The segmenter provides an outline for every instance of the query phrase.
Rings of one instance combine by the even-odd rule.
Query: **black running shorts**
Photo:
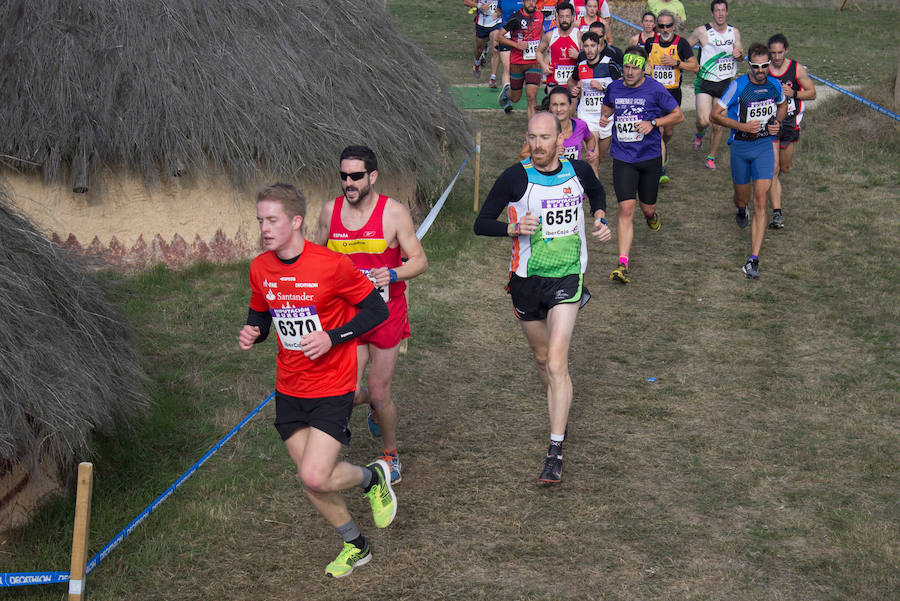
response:
[[[276,415],[274,425],[284,442],[298,430],[308,427],[315,428],[329,435],[344,445],[349,445],[351,436],[349,428],[350,417],[353,407],[355,392],[351,392],[344,395],[320,398],[303,398],[293,397],[276,391],[275,397],[276,407]]]
[[[789,145],[798,141],[800,136],[800,127],[782,124],[782,125],[778,134],[779,148],[787,148]]]
[[[642,203],[649,205],[656,205],[662,165],[662,160],[660,156],[655,158],[637,163],[628,163],[617,159],[613,159],[613,180],[617,201],[621,202],[632,199],[637,199]]]
[[[694,84],[695,94],[707,94],[715,98],[721,98],[724,94],[732,81],[731,78],[718,82],[706,80],[698,77],[695,80]]]
[[[546,319],[549,310],[554,306],[564,303],[579,303],[579,307],[584,306],[590,298],[590,294],[583,284],[583,274],[573,274],[558,278],[538,276],[530,276],[525,279],[513,273],[506,289],[511,296],[516,317],[523,321],[538,321]]]

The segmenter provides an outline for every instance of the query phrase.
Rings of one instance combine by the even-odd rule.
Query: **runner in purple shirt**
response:
[[[639,46],[632,46],[627,49],[624,59],[623,78],[610,83],[606,89],[600,121],[601,127],[613,122],[613,139],[610,151],[613,161],[613,182],[619,206],[617,221],[617,237],[619,256],[618,266],[609,276],[611,280],[625,284],[629,282],[629,254],[633,236],[633,215],[637,199],[650,230],[660,230],[660,222],[655,209],[662,165],[660,128],[682,122],[684,115],[677,102],[665,87],[644,73],[647,56],[646,50]]]

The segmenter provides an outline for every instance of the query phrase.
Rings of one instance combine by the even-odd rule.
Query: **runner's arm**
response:
[[[551,71],[549,60],[549,44],[550,34],[548,33],[543,35],[536,51],[536,59],[542,71],[545,75],[549,75]],[[544,56],[546,52],[548,56]]]
[[[392,199],[389,203],[389,217],[397,226],[396,234],[403,256],[407,258],[404,263],[395,269],[397,280],[409,280],[425,272],[428,267],[427,256],[416,234],[410,213],[404,205]]]
[[[606,194],[601,182],[598,179],[589,163],[579,160],[573,160],[571,162],[579,179],[584,187],[585,195],[589,202],[594,219],[605,217],[606,205]]]
[[[691,45],[684,38],[680,38],[678,46],[678,53],[680,62],[679,67],[682,71],[686,71],[698,73],[700,69],[699,61],[693,52]]]
[[[736,28],[734,28],[735,40],[734,44],[733,57],[739,61],[745,59],[744,49],[742,44],[740,31]]]
[[[326,245],[328,237],[334,204],[334,200],[330,200],[323,204],[318,221],[315,238],[315,242],[320,245]]]
[[[814,100],[816,97],[816,90],[812,79],[810,78],[806,68],[798,63],[796,70],[796,75],[802,89],[799,92],[795,91],[795,96],[794,97],[800,100]]]
[[[372,292],[361,301],[355,305],[360,310],[351,320],[342,326],[325,331],[331,341],[332,346],[349,341],[362,335],[376,327],[388,318],[389,310],[379,292],[373,288]]]
[[[503,172],[492,187],[474,223],[474,232],[478,235],[501,237],[509,235],[509,223],[497,219],[509,203],[513,202],[523,195],[527,186],[527,178],[524,169],[521,165],[515,165]]]
[[[694,29],[688,37],[688,41],[692,48],[696,45],[700,45],[701,46],[706,45],[707,41],[705,30],[705,27],[701,25]],[[698,49],[698,53],[701,51]]]
[[[251,308],[248,308],[248,314],[246,324],[248,326],[258,328],[259,334],[257,338],[253,340],[253,344],[258,344],[266,340],[269,333],[272,320],[270,313],[267,311],[257,311]]]

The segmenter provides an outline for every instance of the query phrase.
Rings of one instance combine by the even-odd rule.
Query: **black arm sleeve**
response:
[[[259,327],[260,335],[253,343],[256,344],[263,342],[267,337],[269,333],[272,320],[270,313],[266,311],[257,311],[250,308],[248,310],[247,325]]]
[[[343,326],[332,329],[326,331],[330,338],[333,346],[349,341],[371,330],[383,322],[388,318],[389,311],[379,292],[373,289],[371,293],[355,306],[360,309],[359,313]]]
[[[606,195],[602,184],[596,176],[588,163],[580,160],[574,160],[572,163],[578,177],[585,189],[585,194],[589,201],[591,208],[591,215],[598,210],[606,211]]]
[[[474,224],[474,233],[480,235],[502,237],[507,235],[508,223],[497,219],[510,202],[514,202],[523,196],[527,187],[527,176],[521,164],[516,164],[504,171],[497,179],[484,202]]]

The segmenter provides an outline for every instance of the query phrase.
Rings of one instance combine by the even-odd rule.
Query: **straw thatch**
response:
[[[435,161],[444,146],[458,150],[470,146],[466,117],[450,98],[448,86],[434,63],[399,33],[380,3],[339,0],[209,2],[205,0],[131,0],[127,2],[44,0],[7,0],[0,3],[0,146],[3,163],[19,170],[40,168],[46,182],[84,183],[84,174],[97,173],[101,167],[118,166],[152,180],[178,173],[221,172],[245,182],[261,171],[293,177],[330,176],[341,148],[349,143],[367,142],[389,168],[413,173]]]
[[[27,456],[49,458],[58,465],[70,465],[74,456],[85,457],[92,431],[112,433],[142,413],[147,403],[142,388],[144,378],[128,335],[129,328],[105,299],[102,292],[73,259],[36,232],[30,223],[10,209],[5,191],[0,188],[0,468],[6,468]]]

